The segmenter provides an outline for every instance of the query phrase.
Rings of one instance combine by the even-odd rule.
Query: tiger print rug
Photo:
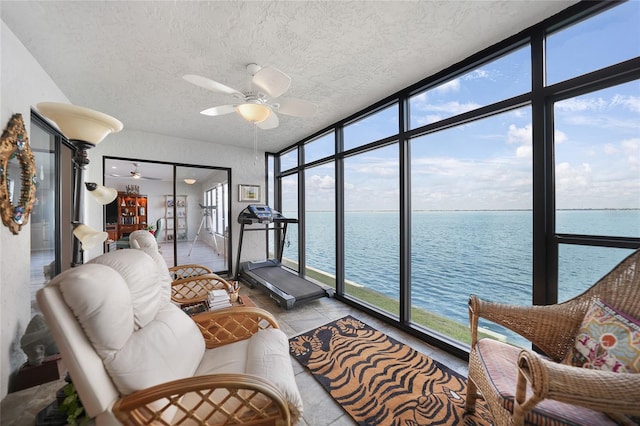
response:
[[[290,352],[302,365],[306,367],[330,394],[351,416],[360,425],[385,425],[406,426],[439,425],[491,425],[491,417],[483,401],[478,400],[476,414],[464,413],[466,389],[466,379],[451,369],[351,316],[347,316],[290,339]]]

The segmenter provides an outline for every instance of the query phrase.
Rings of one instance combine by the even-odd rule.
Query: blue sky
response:
[[[411,143],[412,183],[412,208],[417,209],[531,209],[531,114],[529,106],[416,139]],[[640,208],[640,80],[559,102],[554,106],[557,208]],[[549,84],[563,80],[640,55],[640,2],[632,1],[549,37],[547,44],[547,78]],[[526,47],[410,99],[411,127],[417,127],[523,93],[530,91],[530,49]],[[398,148],[394,146],[373,151],[345,160],[345,203],[347,210],[366,209],[374,203],[376,209],[398,210]],[[344,129],[346,149],[397,133],[397,107],[393,106]],[[307,209],[324,210],[333,206],[333,167],[324,165],[307,173]],[[332,149],[332,134],[314,146],[315,152]]]

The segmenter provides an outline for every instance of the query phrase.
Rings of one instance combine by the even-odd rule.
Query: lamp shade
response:
[[[237,110],[240,115],[246,120],[252,123],[260,123],[266,120],[271,114],[271,109],[268,107],[259,103],[245,103],[237,106]]]
[[[82,244],[83,250],[88,250],[97,247],[108,238],[107,232],[97,231],[87,225],[83,224],[79,224],[74,228],[73,234]]]
[[[110,203],[116,199],[118,194],[117,190],[113,188],[108,188],[98,184],[90,182],[86,182],[85,185],[87,189],[94,198],[99,204],[105,205]]]
[[[195,184],[196,180],[197,179],[190,178],[186,178],[185,177],[184,182],[189,185]]]
[[[108,134],[119,132],[123,127],[122,122],[106,114],[83,107],[68,104],[49,102],[43,102],[36,105],[37,109],[47,118],[54,122],[65,136],[70,140],[77,140],[96,145],[102,141]]]

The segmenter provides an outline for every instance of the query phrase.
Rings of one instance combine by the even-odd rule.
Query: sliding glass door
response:
[[[154,234],[164,258],[169,266],[195,263],[203,265],[218,273],[228,273],[231,253],[228,226],[230,204],[229,189],[230,169],[193,165],[182,165],[126,159],[104,158],[104,178],[105,186],[116,188],[121,196],[111,205],[107,206],[105,213],[105,228],[117,249],[128,248],[128,235],[135,230],[146,229]],[[135,201],[129,200],[127,194],[136,195]],[[136,204],[131,207],[127,203]]]

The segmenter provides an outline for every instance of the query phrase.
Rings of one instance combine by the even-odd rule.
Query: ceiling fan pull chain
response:
[[[254,122],[253,124],[254,128],[254,166],[256,165],[257,159],[257,130],[258,128],[257,123]]]

